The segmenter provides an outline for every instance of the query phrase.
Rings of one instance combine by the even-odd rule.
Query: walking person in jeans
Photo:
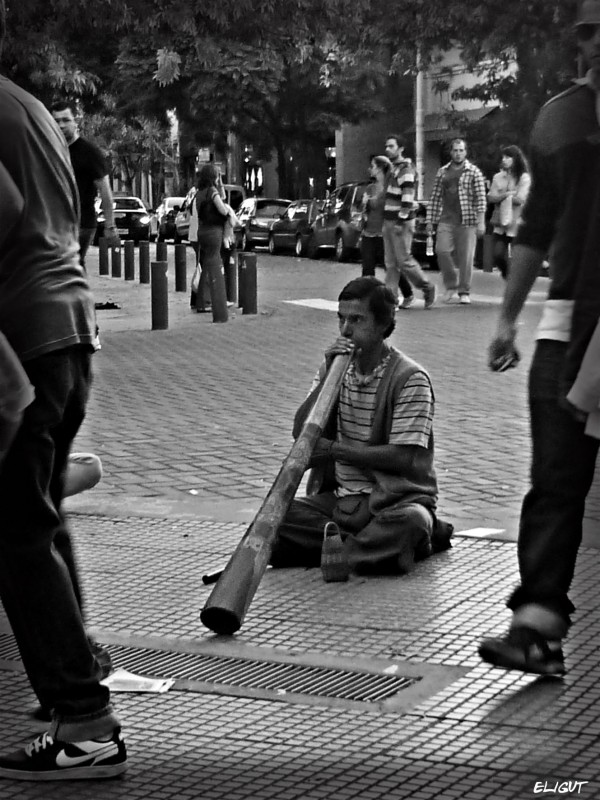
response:
[[[362,276],[375,276],[377,265],[384,266],[383,226],[386,184],[387,178],[392,168],[392,162],[385,156],[376,155],[371,158],[369,172],[371,180],[363,196],[364,222],[361,239]],[[403,273],[400,273],[399,288],[403,298],[400,308],[409,309],[414,301],[412,286]]]
[[[221,250],[223,243],[223,230],[231,208],[222,199],[220,189],[220,173],[213,164],[206,164],[200,170],[198,180],[198,191],[194,201],[197,207],[198,225],[197,237],[198,241],[198,258],[201,269],[201,276],[196,299],[196,311],[201,312],[206,311],[205,300],[205,285],[209,286],[214,321],[228,321],[225,283],[223,273]]]
[[[515,342],[518,317],[549,251],[551,284],[537,332],[537,343],[530,371],[529,388],[532,445],[531,486],[523,502],[518,543],[520,583],[507,602],[513,616],[507,635],[484,640],[478,649],[483,660],[495,666],[546,675],[562,675],[565,670],[562,642],[568,631],[575,608],[568,595],[581,542],[585,504],[594,476],[599,445],[600,375],[597,346],[600,335],[600,224],[600,0],[583,0],[576,23],[578,45],[589,72],[572,87],[548,102],[542,109],[533,128],[530,145],[532,188],[517,237],[496,334],[490,348],[490,368],[501,371],[517,361]],[[585,388],[593,390],[584,403]]]
[[[415,201],[415,170],[411,160],[403,156],[404,146],[404,138],[398,134],[390,134],[386,139],[386,154],[392,163],[392,167],[386,182],[386,193],[384,211],[383,236],[386,273],[385,283],[399,301],[399,279],[403,273],[412,284],[423,291],[426,310],[434,304],[436,292],[435,285],[427,280],[418,262],[412,254],[412,246],[417,205]]]
[[[0,777],[37,781],[108,778],[125,771],[127,758],[119,723],[111,705],[109,689],[101,684],[102,668],[87,637],[81,609],[79,582],[68,531],[61,509],[65,473],[71,444],[82,422],[90,389],[94,333],[94,305],[84,269],[79,262],[79,197],[66,143],[53,118],[40,102],[6,78],[0,76],[0,205],[4,224],[0,236],[0,329],[21,363],[34,393],[33,401],[16,409],[22,412],[22,421],[6,452],[0,475],[0,596],[19,648],[28,678],[43,708],[52,709],[51,729],[14,753],[0,755]],[[0,1],[0,46],[5,34],[5,5]]]
[[[486,190],[484,177],[480,170],[466,158],[467,148],[464,139],[456,138],[451,143],[451,160],[439,170],[436,176],[430,202],[428,233],[437,225],[436,253],[445,289],[444,302],[451,303],[458,293],[460,304],[470,304],[470,298],[473,264],[477,238],[485,234]]]
[[[531,180],[528,163],[521,149],[513,144],[502,149],[501,164],[501,170],[494,175],[487,198],[488,202],[495,205],[491,221],[493,227],[494,247],[494,263],[505,280],[508,274],[512,243],[517,232],[523,207],[527,199],[531,184]]]

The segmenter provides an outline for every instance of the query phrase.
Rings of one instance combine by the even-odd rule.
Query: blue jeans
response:
[[[459,295],[470,294],[471,288],[473,265],[477,239],[476,226],[457,225],[440,222],[437,227],[436,246],[436,252],[445,290],[457,290]]]
[[[208,226],[200,225],[198,231],[198,259],[201,269],[200,283],[197,294],[196,305],[197,309],[204,310],[206,299],[207,289],[214,307],[220,301],[226,309],[226,293],[221,252],[223,241],[223,228],[218,226]]]
[[[521,583],[509,599],[508,606],[513,610],[530,603],[538,604],[558,614],[569,624],[574,607],[568,597],[582,535],[582,527],[586,498],[593,480],[597,455],[600,442],[584,434],[585,423],[578,422],[559,402],[561,373],[568,344],[560,342],[543,340],[538,342],[530,371],[529,392],[532,444],[531,487],[523,502],[519,535],[518,552]]]
[[[376,266],[385,266],[383,236],[370,236],[362,235],[360,247],[362,263],[362,276],[376,276]],[[413,292],[411,284],[401,271],[399,278],[399,289],[404,298],[413,297]]]
[[[408,220],[399,224],[393,221],[386,220],[383,224],[383,236],[385,263],[386,270],[385,283],[391,289],[397,301],[399,294],[399,279],[403,273],[413,286],[420,289],[428,289],[430,284],[423,272],[419,263],[412,254],[412,246],[415,224],[415,220]]]
[[[100,671],[89,644],[84,625],[78,576],[69,533],[60,509],[67,461],[71,444],[83,420],[91,381],[91,354],[87,347],[76,346],[44,354],[23,364],[35,391],[35,399],[25,412],[22,424],[4,462],[0,476],[0,595],[18,645],[31,684],[42,706],[54,709],[53,733],[62,740],[82,740],[110,733],[118,723],[109,704],[109,690],[99,683]]]

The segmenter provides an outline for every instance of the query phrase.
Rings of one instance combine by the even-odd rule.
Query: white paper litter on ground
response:
[[[143,692],[156,693],[163,693],[168,691],[173,685],[175,681],[172,679],[163,679],[151,678],[134,674],[124,669],[120,668],[114,671],[105,679],[100,682],[112,691],[119,692],[128,692],[139,693]]]

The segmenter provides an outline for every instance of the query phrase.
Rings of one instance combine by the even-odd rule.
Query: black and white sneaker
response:
[[[30,781],[91,780],[115,777],[125,771],[127,766],[127,756],[125,744],[119,729],[116,729],[109,741],[91,740],[71,743],[54,740],[49,733],[45,733],[35,739],[23,749],[7,755],[0,755],[0,777]]]

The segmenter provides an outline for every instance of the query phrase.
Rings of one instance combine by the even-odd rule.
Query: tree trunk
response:
[[[274,134],[273,137],[277,159],[278,187],[280,196],[285,197],[289,196],[289,181],[289,166],[286,149],[284,144],[280,137]]]

